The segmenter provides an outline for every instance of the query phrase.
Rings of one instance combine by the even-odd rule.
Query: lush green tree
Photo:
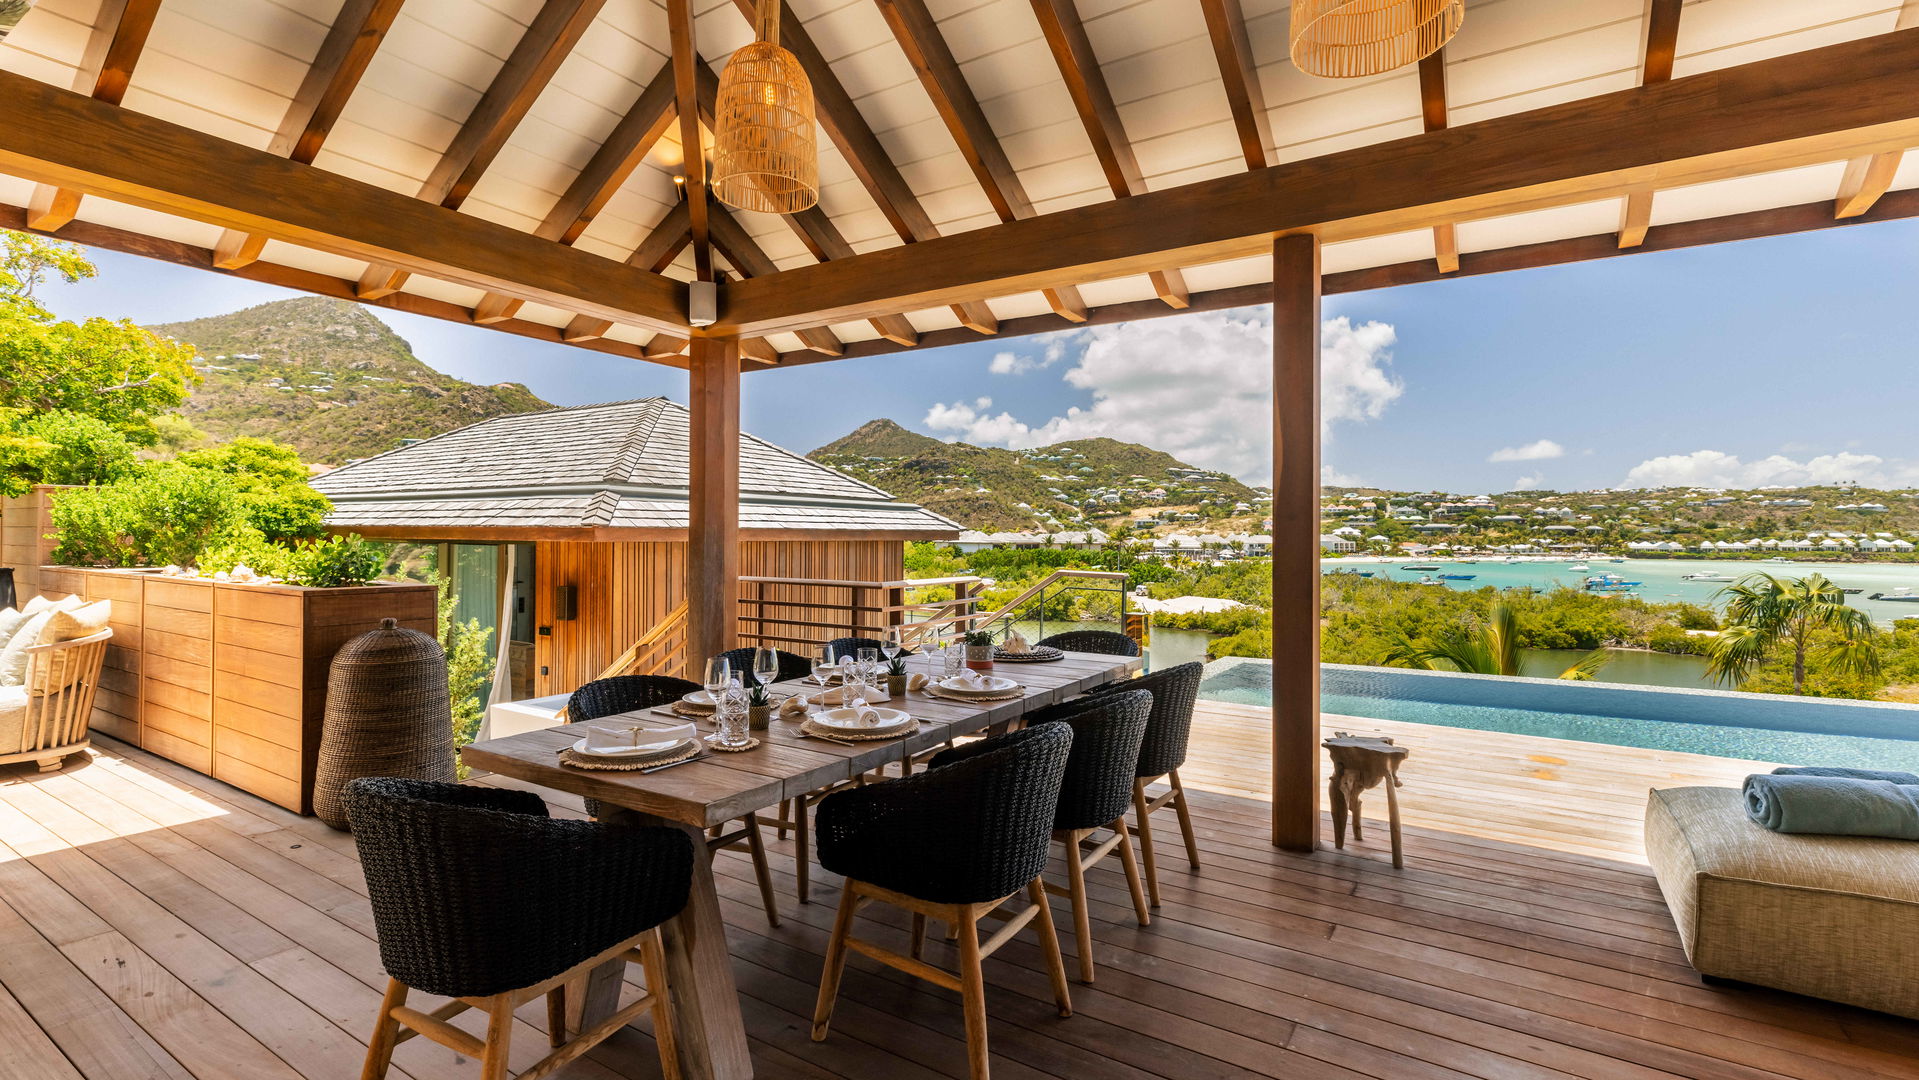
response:
[[[154,442],[153,418],[179,406],[199,377],[191,366],[193,347],[161,337],[128,321],[91,318],[79,323],[58,319],[34,296],[37,287],[52,277],[71,282],[94,276],[95,270],[77,247],[20,233],[0,231],[0,407],[34,414],[63,411],[99,418],[142,446]]]
[[[94,416],[62,410],[34,414],[15,409],[0,409],[0,495],[20,495],[36,484],[99,484],[130,474],[135,468],[135,446],[121,430]]]
[[[166,463],[148,466],[125,480],[106,485],[65,491],[53,503],[52,522],[61,540],[52,557],[64,563],[102,565],[187,565],[216,540],[246,524],[244,508],[232,483],[215,472]]]
[[[1387,649],[1379,661],[1382,665],[1490,675],[1516,676],[1520,674],[1520,639],[1518,615],[1512,606],[1502,600],[1494,600],[1485,621],[1476,625],[1454,626],[1419,642],[1403,636]],[[1610,650],[1600,647],[1558,674],[1559,679],[1590,680],[1612,657]]]
[[[293,447],[258,438],[243,437],[209,448],[187,451],[177,456],[177,464],[221,475],[235,489],[246,522],[270,540],[281,541],[317,538],[323,534],[323,518],[331,508],[330,501],[307,484],[309,471]]]
[[[1783,578],[1757,571],[1719,591],[1726,602],[1726,623],[1708,649],[1710,675],[1733,685],[1744,682],[1769,660],[1781,654],[1791,658],[1791,693],[1806,693],[1808,658],[1817,661],[1822,668],[1863,678],[1879,678],[1881,667],[1874,624],[1868,614],[1847,604],[1842,589],[1819,573],[1800,578]]]

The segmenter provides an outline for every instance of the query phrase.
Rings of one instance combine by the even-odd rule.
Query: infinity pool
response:
[[[1583,741],[1780,763],[1919,770],[1919,741],[1830,733],[1657,720],[1331,692],[1322,693],[1323,713]],[[1263,663],[1224,663],[1209,664],[1201,698],[1253,705],[1268,705],[1271,701],[1270,667]],[[1764,701],[1768,707],[1783,704],[1776,698]]]

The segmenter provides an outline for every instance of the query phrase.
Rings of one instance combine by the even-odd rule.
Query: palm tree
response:
[[[1710,646],[1708,673],[1718,680],[1736,686],[1779,650],[1790,650],[1793,657],[1793,693],[1803,695],[1808,657],[1861,677],[1876,677],[1880,670],[1875,628],[1869,615],[1846,604],[1843,590],[1819,573],[1802,578],[1782,578],[1756,571],[1717,593],[1726,600],[1726,624]],[[1816,645],[1815,639],[1836,633],[1836,640]]]
[[[1473,628],[1455,627],[1422,644],[1403,636],[1388,649],[1382,661],[1387,665],[1443,671],[1448,670],[1477,674],[1515,676],[1521,674],[1516,612],[1503,600],[1494,600],[1484,625]],[[1583,681],[1590,679],[1613,658],[1611,651],[1603,647],[1593,651],[1559,674],[1556,678]]]

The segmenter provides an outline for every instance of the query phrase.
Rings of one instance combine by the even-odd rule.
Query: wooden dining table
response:
[[[604,819],[683,828],[695,842],[696,864],[687,907],[663,928],[683,1073],[691,1080],[743,1080],[753,1073],[705,831],[760,810],[913,758],[954,738],[1013,722],[1028,712],[1140,671],[1143,659],[1070,651],[1058,662],[997,664],[994,674],[1016,679],[1022,696],[1002,701],[963,702],[912,690],[888,706],[905,709],[920,722],[916,731],[896,739],[861,742],[832,741],[803,734],[798,718],[774,718],[755,749],[735,754],[708,750],[694,760],[654,772],[589,770],[562,765],[558,752],[578,740],[564,725],[471,744],[462,751],[463,762],[471,768],[598,800]],[[574,1011],[584,1028],[616,1009],[625,964],[616,960],[594,973]],[[821,689],[806,679],[774,685],[775,696],[815,693]],[[930,660],[909,657],[909,673],[930,673]],[[643,719],[665,726],[677,721],[668,715],[648,712]]]

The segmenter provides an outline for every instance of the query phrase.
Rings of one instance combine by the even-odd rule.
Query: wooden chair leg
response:
[[[796,867],[797,890],[799,902],[805,904],[810,902],[811,837],[807,820],[808,809],[807,796],[801,795],[794,800],[794,816],[790,819],[795,821]]]
[[[1135,829],[1138,835],[1140,854],[1151,906],[1157,908],[1161,904],[1152,837],[1149,819],[1150,814],[1149,803],[1146,792],[1148,781],[1144,779],[1136,779],[1134,785]]]
[[[1169,774],[1174,796],[1174,805],[1191,867],[1196,870],[1202,868],[1192,820],[1183,786],[1176,768]]]
[[[1036,930],[1048,967],[1055,995],[1059,1015],[1064,1019],[1072,1015],[1069,987],[1055,925],[1051,915],[1049,899],[1042,879],[1037,878],[1026,887],[1029,900],[1037,909]]]
[[[550,1046],[557,1048],[563,1045],[567,1039],[566,986],[562,984],[549,991],[546,995],[548,1029]]]
[[[766,916],[770,926],[776,928],[780,926],[778,907],[757,814],[749,813],[744,818],[747,844],[761,894]]]
[[[827,1034],[844,966],[846,949],[845,945],[859,901],[852,882],[848,881],[844,885],[833,931],[828,942],[811,1035],[813,1042],[823,1041]]]
[[[787,837],[787,828],[784,822],[795,820],[792,816],[791,805],[792,800],[782,800],[779,806],[779,818],[782,823],[776,830],[777,841],[784,842]]]
[[[915,912],[912,917],[911,945],[910,954],[913,959],[921,959],[923,954],[926,923],[926,917],[923,913]]]
[[[1067,843],[1066,862],[1078,953],[1079,980],[1090,985],[1094,980],[1094,967],[1092,953],[1092,936],[1090,924],[1090,905],[1085,882],[1085,869],[1079,841],[1086,833],[1082,830],[1071,830],[1065,837]]]
[[[977,920],[963,917],[959,930],[960,978],[971,1080],[989,1080],[987,1023],[981,954]]]
[[[488,1005],[488,1022],[481,1069],[481,1080],[508,1080],[509,1074],[508,1062],[514,1014],[511,994],[500,994],[492,997]]]
[[[1395,869],[1403,869],[1403,861],[1400,813],[1396,793],[1396,784],[1393,777],[1388,776],[1385,782],[1388,809],[1392,862]]]
[[[384,1080],[388,1071],[392,1054],[398,1037],[400,1024],[392,1015],[393,1010],[405,1004],[408,994],[408,987],[396,979],[390,978],[382,1000],[376,1028],[369,1042],[368,1053],[364,1063],[361,1080]]]
[[[1150,917],[1140,871],[1131,842],[1130,831],[1123,816],[1114,822],[1112,826],[1118,837],[1118,849],[1135,909],[1139,926],[1150,926]]]
[[[657,926],[640,943],[642,966],[648,993],[653,996],[652,1012],[655,1040],[660,1055],[663,1080],[680,1080],[681,1076],[669,989],[663,935]]]

